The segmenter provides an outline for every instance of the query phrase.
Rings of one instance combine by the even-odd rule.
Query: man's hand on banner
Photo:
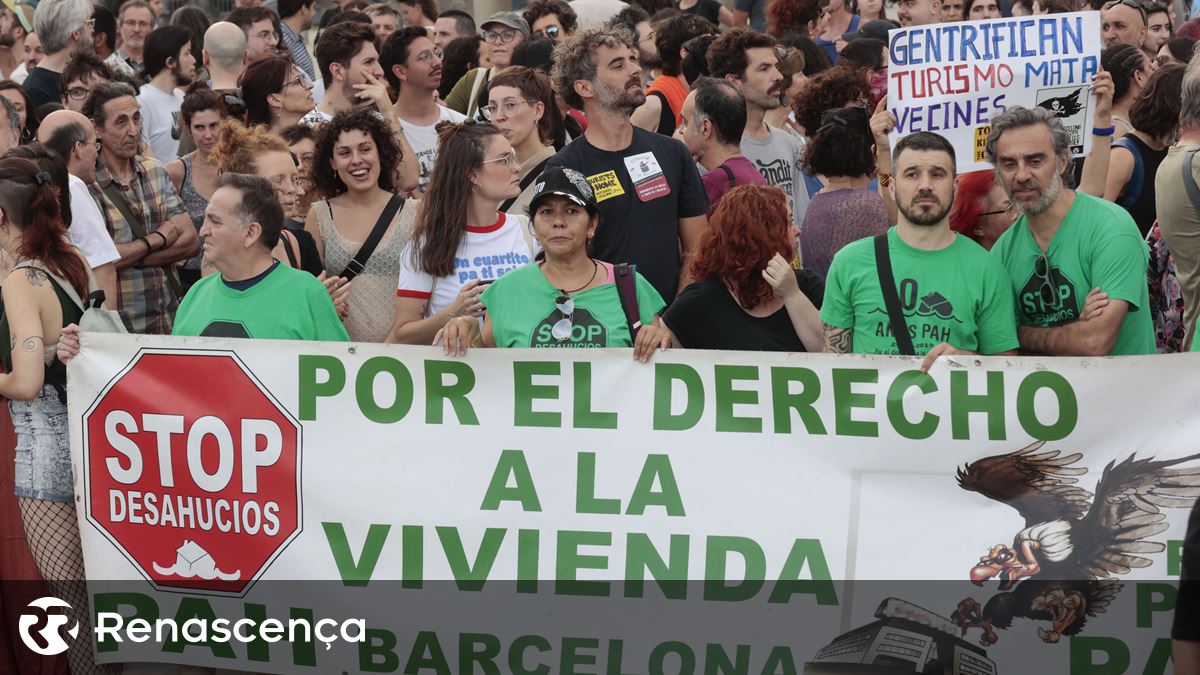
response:
[[[969,350],[962,350],[955,347],[946,342],[942,342],[934,347],[928,352],[923,361],[920,370],[923,372],[928,373],[931,367],[939,356],[966,355],[977,355],[977,353]]]

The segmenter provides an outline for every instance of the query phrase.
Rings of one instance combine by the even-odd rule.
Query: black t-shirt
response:
[[[1172,634],[1173,639],[1200,643],[1200,500],[1191,510],[1182,553],[1180,587],[1177,599]]]
[[[683,12],[697,15],[708,20],[715,26],[719,26],[719,19],[721,4],[715,0],[699,0],[699,2],[691,7],[686,9],[682,9]]]
[[[312,234],[304,229],[303,222],[291,219],[285,219],[283,226],[296,238],[300,254],[300,259],[297,266],[315,276],[318,276],[325,270]],[[290,251],[290,247],[286,250]]]
[[[685,146],[678,140],[634,127],[631,145],[623,151],[603,151],[591,145],[585,136],[578,138],[549,160],[547,167],[562,166],[574,169],[587,177],[595,192],[601,219],[594,240],[594,257],[612,263],[633,263],[668,303],[674,298],[680,272],[679,219],[707,214],[707,198],[694,162]]]
[[[802,352],[806,350],[797,334],[785,307],[766,317],[755,317],[744,311],[721,280],[714,276],[687,286],[662,314],[662,318],[684,348],[699,349]],[[816,273],[802,269],[795,272],[800,291],[820,310],[825,284]]]
[[[61,79],[61,74],[38,66],[28,73],[27,77],[21,86],[29,96],[35,109],[46,103],[61,103],[60,85]]]

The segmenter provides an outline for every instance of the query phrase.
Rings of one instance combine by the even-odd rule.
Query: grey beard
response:
[[[1061,175],[1055,173],[1052,181],[1039,200],[1027,206],[1023,206],[1014,201],[1012,203],[1016,204],[1018,209],[1027,216],[1035,216],[1039,215],[1045,211],[1056,201],[1060,194],[1063,186]],[[1013,196],[1010,194],[1010,202]]]

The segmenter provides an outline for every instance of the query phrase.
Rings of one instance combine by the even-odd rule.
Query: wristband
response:
[[[163,242],[163,248],[170,246],[164,234],[158,230],[153,231],[149,234],[155,234],[159,235]],[[147,237],[151,235],[147,235]]]
[[[1112,136],[1115,132],[1115,126],[1110,126],[1105,128],[1093,128],[1092,132],[1093,136],[1104,137]]]
[[[143,242],[147,247],[147,251],[145,255],[148,256],[154,252],[153,246],[148,240],[148,235],[144,236],[146,237],[141,237],[139,240]]]

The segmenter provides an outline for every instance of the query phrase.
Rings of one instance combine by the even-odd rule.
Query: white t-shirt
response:
[[[314,129],[332,120],[333,116],[328,114],[317,108],[315,108],[301,118],[298,124],[310,127]]]
[[[143,134],[158,160],[164,164],[168,163],[178,158],[178,148],[182,127],[180,108],[185,94],[177,88],[170,94],[166,94],[150,84],[144,84],[137,98],[143,121]]]
[[[532,261],[540,248],[533,251],[523,229],[529,225],[523,216],[498,213],[496,222],[486,227],[467,227],[455,255],[454,271],[451,275],[435,279],[421,270],[413,257],[413,241],[409,243],[402,254],[397,291],[397,297],[416,298],[429,301],[428,315],[432,315],[453,304],[463,285],[474,279],[493,280],[514,269]]]
[[[99,207],[85,183],[74,175],[68,174],[72,223],[68,230],[68,240],[82,252],[93,269],[102,265],[116,261],[120,258],[112,238],[107,231],[104,219]]]
[[[465,116],[458,112],[444,106],[439,106],[439,118],[434,124],[427,126],[419,126],[402,119],[400,121],[406,137],[418,160],[420,168],[419,185],[420,191],[424,192],[427,185],[438,154],[438,136],[436,130],[436,124],[445,121],[460,123],[466,120]]]

